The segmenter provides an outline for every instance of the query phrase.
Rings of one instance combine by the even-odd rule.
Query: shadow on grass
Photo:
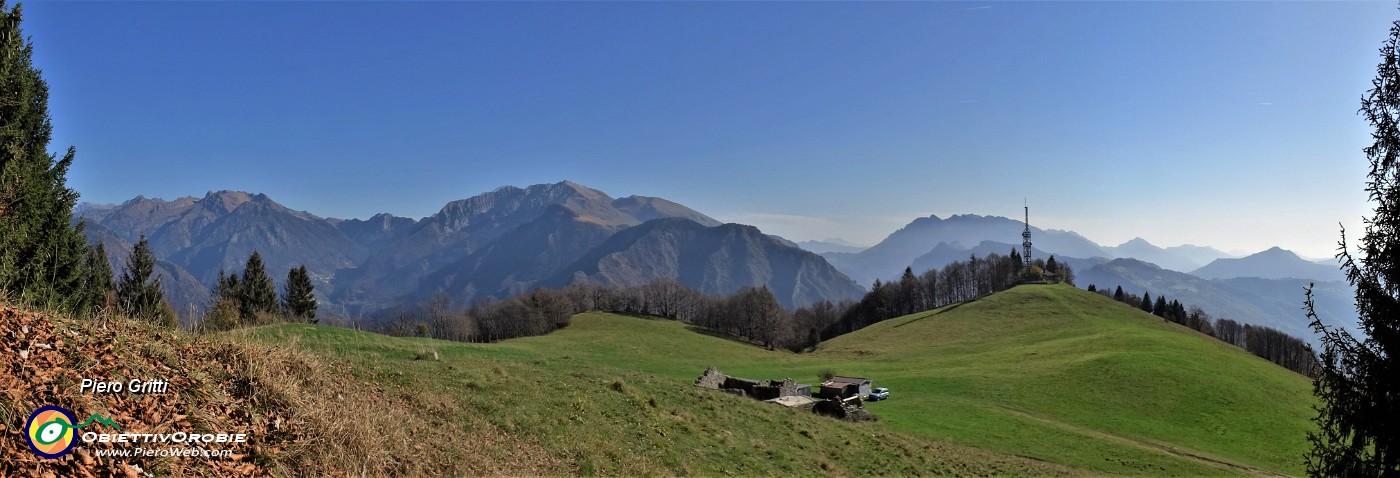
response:
[[[686,326],[687,330],[700,334],[723,339],[732,342],[745,345],[768,349],[764,347],[760,343],[756,343],[719,331],[695,325],[687,324]]]
[[[914,318],[894,326],[895,328],[902,327],[911,323],[926,319],[938,315],[951,311],[971,302],[974,302],[978,299],[972,299],[939,309],[939,310]]]
[[[609,312],[607,313],[633,318],[654,321],[674,321],[677,320],[659,316],[632,312]]]

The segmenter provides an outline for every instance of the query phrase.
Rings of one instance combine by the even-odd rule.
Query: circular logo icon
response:
[[[26,438],[32,451],[38,455],[47,458],[58,458],[68,453],[75,444],[75,417],[70,411],[58,406],[49,405],[40,408],[31,415],[25,425]]]

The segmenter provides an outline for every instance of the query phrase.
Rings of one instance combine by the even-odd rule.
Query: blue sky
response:
[[[79,154],[69,179],[86,201],[116,203],[138,195],[171,198],[227,188],[266,193],[290,207],[332,217],[365,217],[381,211],[414,218],[432,214],[445,203],[496,188],[572,180],[613,194],[662,196],[727,221],[743,222],[797,240],[837,237],[870,245],[919,215],[967,213],[1018,216],[1025,196],[1040,227],[1074,230],[1109,246],[1139,236],[1163,246],[1191,243],[1250,253],[1276,244],[1314,258],[1333,254],[1339,222],[1356,232],[1369,209],[1362,189],[1369,129],[1355,113],[1372,76],[1390,21],[1400,17],[1394,3],[1213,2],[641,3],[251,3],[33,3],[24,5],[25,27],[50,87],[56,150],[74,144]]]

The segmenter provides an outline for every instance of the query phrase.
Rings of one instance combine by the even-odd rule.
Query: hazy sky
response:
[[[1369,209],[1362,190],[1369,129],[1355,113],[1375,71],[1378,47],[1399,12],[1394,3],[1111,3],[321,3],[36,3],[24,4],[25,26],[50,86],[56,150],[75,144],[79,157],[68,179],[88,202],[120,202],[138,195],[171,198],[224,189],[264,192],[290,207],[332,217],[365,217],[381,211],[414,218],[432,214],[446,202],[494,189],[571,179],[615,195],[665,196],[723,220],[748,223],[795,240],[837,237],[870,245],[917,216],[971,213],[1018,217],[1024,197],[1031,201],[1033,224],[1076,231],[1109,246],[1140,236],[1162,246],[1191,243],[1250,253],[1276,244],[1315,258],[1333,254],[1339,221],[1355,232]]]

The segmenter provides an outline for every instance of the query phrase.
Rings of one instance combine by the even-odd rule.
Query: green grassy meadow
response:
[[[359,376],[449,419],[502,430],[532,442],[565,464],[561,472],[591,474],[766,474],[1159,475],[1168,476],[1301,474],[1312,402],[1309,380],[1234,348],[1109,299],[1066,286],[1022,286],[984,299],[886,321],[825,343],[812,353],[773,351],[697,332],[680,322],[597,313],[579,314],[570,326],[549,335],[482,345],[388,337],[342,329],[301,325],[270,326],[228,333],[226,339],[287,346],[344,361]],[[892,399],[866,405],[881,420],[871,423],[847,423],[694,387],[692,381],[711,364],[728,374],[754,378],[790,378],[814,384],[821,369],[870,378],[892,390]],[[437,350],[441,361],[413,359],[422,350]]]

